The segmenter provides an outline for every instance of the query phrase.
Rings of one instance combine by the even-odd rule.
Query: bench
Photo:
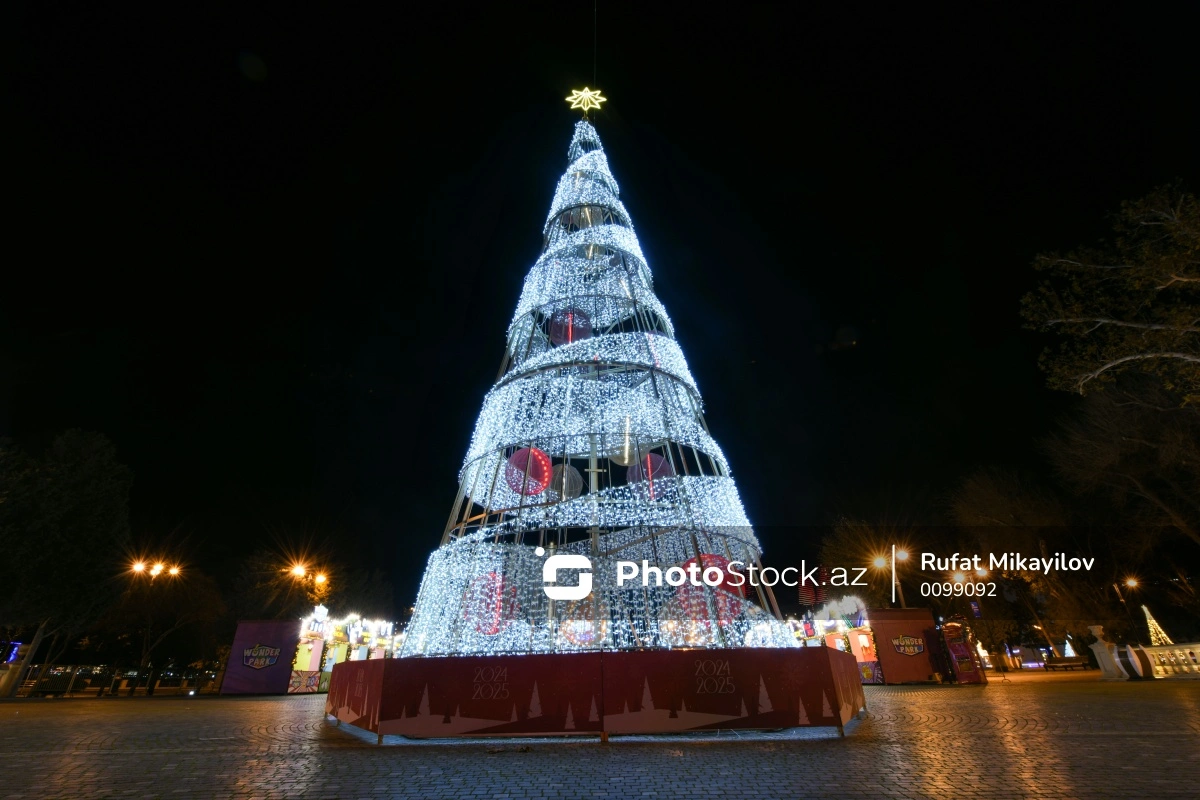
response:
[[[1044,665],[1046,670],[1051,670],[1060,668],[1067,669],[1081,668],[1085,670],[1090,669],[1090,665],[1087,658],[1083,656],[1063,657],[1056,657],[1050,656],[1045,659]]]

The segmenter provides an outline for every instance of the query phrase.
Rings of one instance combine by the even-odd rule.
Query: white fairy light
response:
[[[486,396],[460,473],[461,499],[441,547],[431,553],[401,655],[528,653],[640,647],[793,647],[796,643],[789,626],[774,617],[756,588],[741,597],[717,587],[617,585],[617,561],[646,562],[666,570],[707,555],[751,565],[758,563],[761,548],[747,519],[725,457],[705,426],[699,389],[674,336],[673,326],[653,290],[651,274],[593,126],[579,121],[568,151],[570,163],[559,181],[543,231],[545,248],[527,275],[507,335],[507,357],[499,380]],[[534,546],[590,558],[594,587],[588,599],[551,602],[543,592],[542,558]]]

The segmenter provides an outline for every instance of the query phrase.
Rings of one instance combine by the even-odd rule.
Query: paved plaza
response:
[[[1025,675],[984,687],[867,687],[868,716],[841,739],[829,732],[618,738],[603,746],[597,739],[412,742],[389,736],[380,747],[373,736],[326,721],[322,697],[29,699],[0,702],[0,798],[218,798],[222,797],[439,798],[672,798],[676,797],[759,798],[839,797],[846,798],[1200,797],[1200,681],[1102,684],[1092,672],[1061,675]]]

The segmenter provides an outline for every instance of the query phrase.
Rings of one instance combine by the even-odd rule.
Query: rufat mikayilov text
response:
[[[1095,563],[1095,558],[1070,557],[1063,553],[1056,553],[1049,557],[1035,556],[1027,556],[1017,552],[995,554],[991,553],[985,557],[978,554],[964,555],[957,553],[947,557],[940,557],[932,553],[922,553],[920,560],[921,569],[932,571],[977,571],[985,568],[991,571],[1019,571],[1048,573],[1054,571],[1071,571],[1090,570]]]

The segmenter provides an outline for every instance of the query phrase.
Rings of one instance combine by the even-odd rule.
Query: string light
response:
[[[429,655],[564,652],[610,648],[729,647],[792,647],[797,645],[789,625],[775,618],[753,589],[744,597],[719,586],[617,584],[617,561],[647,562],[664,569],[709,558],[759,564],[761,548],[747,519],[726,459],[704,423],[700,392],[653,286],[651,274],[593,125],[579,121],[568,150],[569,166],[559,180],[543,230],[545,248],[527,275],[507,335],[507,357],[500,378],[485,397],[460,474],[461,498],[441,547],[430,555],[400,655]],[[584,600],[553,602],[542,591],[546,546],[554,553],[584,555],[591,561],[592,593]],[[552,480],[542,489],[548,458],[561,476],[569,468],[582,477],[571,483]]]

